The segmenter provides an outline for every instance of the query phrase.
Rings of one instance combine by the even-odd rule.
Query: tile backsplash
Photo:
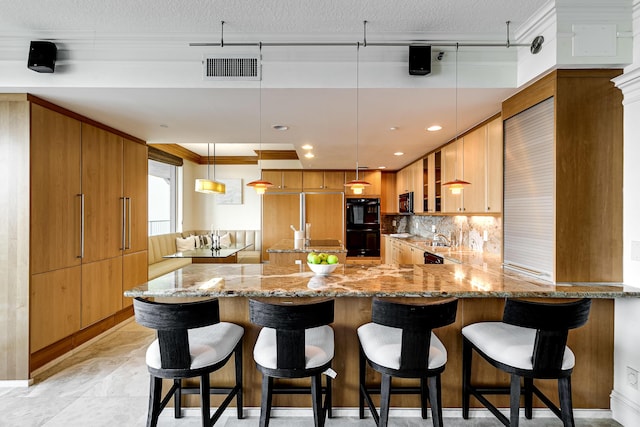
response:
[[[406,233],[431,239],[436,232],[444,235],[455,245],[464,246],[480,252],[501,254],[502,221],[500,217],[486,216],[434,216],[412,215],[382,215],[382,233]],[[435,233],[431,231],[435,225]]]

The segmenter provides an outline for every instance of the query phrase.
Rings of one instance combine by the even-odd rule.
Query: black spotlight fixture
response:
[[[39,73],[54,73],[55,65],[57,54],[57,47],[53,42],[45,41],[31,41],[28,59],[28,68]]]

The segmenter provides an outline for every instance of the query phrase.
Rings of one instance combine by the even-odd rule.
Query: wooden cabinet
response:
[[[125,240],[123,224],[124,220],[123,179],[123,147],[122,138],[118,136],[94,126],[82,123],[82,185],[84,197],[84,249],[83,264],[115,257],[121,255],[124,248]]]
[[[38,367],[101,332],[108,326],[91,326],[112,317],[108,324],[116,324],[114,319],[129,302],[122,297],[123,290],[137,286],[147,280],[147,145],[123,137],[62,109],[45,107],[31,102],[31,192],[30,233],[31,299],[29,307],[32,361],[37,360]]]
[[[555,70],[504,102],[502,108],[504,124],[505,168],[504,205],[503,210],[504,262],[511,267],[537,271],[544,277],[554,282],[621,282],[623,261],[622,230],[623,134],[622,93],[611,81],[621,70]]]
[[[301,219],[301,197],[299,193],[289,194],[272,194],[266,193],[262,199],[262,207],[263,211],[262,220],[262,260],[269,261],[269,254],[265,251],[282,239],[293,238],[293,232],[290,228],[290,224],[299,230]]]
[[[434,213],[442,211],[442,204],[441,157],[442,155],[441,150],[428,155],[426,160],[427,164],[427,170],[425,182],[425,194],[428,208],[426,212]]]
[[[398,198],[396,188],[396,174],[391,172],[381,172],[381,213],[398,213]]]
[[[76,120],[32,103],[31,108],[31,173],[30,266],[32,275],[62,268],[80,265],[81,249],[81,196],[82,191],[81,180],[81,123]]]
[[[502,204],[502,164],[503,160],[502,139],[502,119],[498,117],[471,131],[442,149],[442,181],[446,182],[458,179],[470,182],[459,194],[453,194],[447,187],[442,188],[442,211],[448,213],[500,213]]]
[[[304,195],[304,211],[305,223],[311,224],[310,233],[310,238],[315,240],[330,239],[337,239],[345,242],[344,236],[345,230],[344,218],[345,202],[343,193],[308,193]]]
[[[345,187],[345,194],[349,197],[374,196],[381,197],[381,171],[370,171],[359,171],[358,176],[359,180],[364,180],[370,183],[371,185],[364,188],[362,195],[356,195],[351,191],[349,187]],[[345,171],[345,183],[356,179],[355,171]]]
[[[302,191],[302,183],[303,181],[302,170],[262,170],[262,179],[271,182],[274,186],[267,189],[267,192],[298,192]]]
[[[502,211],[503,195],[503,164],[504,160],[503,153],[503,126],[501,116],[488,123],[487,128],[486,155],[486,201],[485,212],[494,213],[498,213]]]
[[[303,191],[339,191],[343,192],[345,190],[344,183],[344,171],[322,170],[303,170],[302,173]]]
[[[75,266],[32,275],[30,283],[30,349],[31,353],[38,351],[80,330],[81,324],[81,266]]]
[[[424,194],[423,181],[424,169],[423,160],[420,159],[398,171],[396,175],[396,193],[400,194],[412,192],[414,197],[414,213],[420,213],[424,212],[423,203]]]
[[[123,193],[125,200],[125,255],[147,250],[148,242],[148,233],[147,229],[148,215],[148,202],[147,198],[148,176],[148,149],[146,146],[127,139],[123,139],[124,177],[123,184],[124,188]]]

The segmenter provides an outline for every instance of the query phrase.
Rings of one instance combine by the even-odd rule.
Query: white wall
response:
[[[183,168],[183,230],[210,229],[212,225],[217,229],[226,230],[236,230],[240,229],[261,230],[261,199],[251,187],[245,187],[247,183],[260,177],[260,171],[256,165],[216,165],[216,179],[233,178],[242,178],[242,204],[234,205],[224,205],[216,203],[218,195],[197,193],[194,190],[194,182],[196,178],[205,178],[207,174],[207,165],[199,165],[185,160]],[[210,171],[210,177],[213,178],[213,166]]]
[[[636,218],[640,208],[640,169],[638,165],[640,161],[640,113],[640,0],[634,0],[634,63],[625,69],[624,75],[616,79],[616,84],[623,90],[624,100],[624,169],[623,248],[624,281],[626,285],[640,287],[640,260],[631,258],[631,249],[633,241],[640,245],[640,221]],[[629,384],[627,373],[627,366],[640,372],[640,299],[617,299],[615,306],[614,388],[611,397],[611,405],[614,419],[626,426],[640,426],[640,392]]]

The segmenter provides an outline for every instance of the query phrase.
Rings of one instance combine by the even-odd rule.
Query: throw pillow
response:
[[[176,239],[176,248],[178,252],[184,252],[182,251],[192,250],[196,247],[196,243],[195,236],[191,236],[183,239],[178,237]]]
[[[229,233],[227,233],[220,237],[220,243],[221,247],[228,248],[232,245],[232,241],[231,236]]]

